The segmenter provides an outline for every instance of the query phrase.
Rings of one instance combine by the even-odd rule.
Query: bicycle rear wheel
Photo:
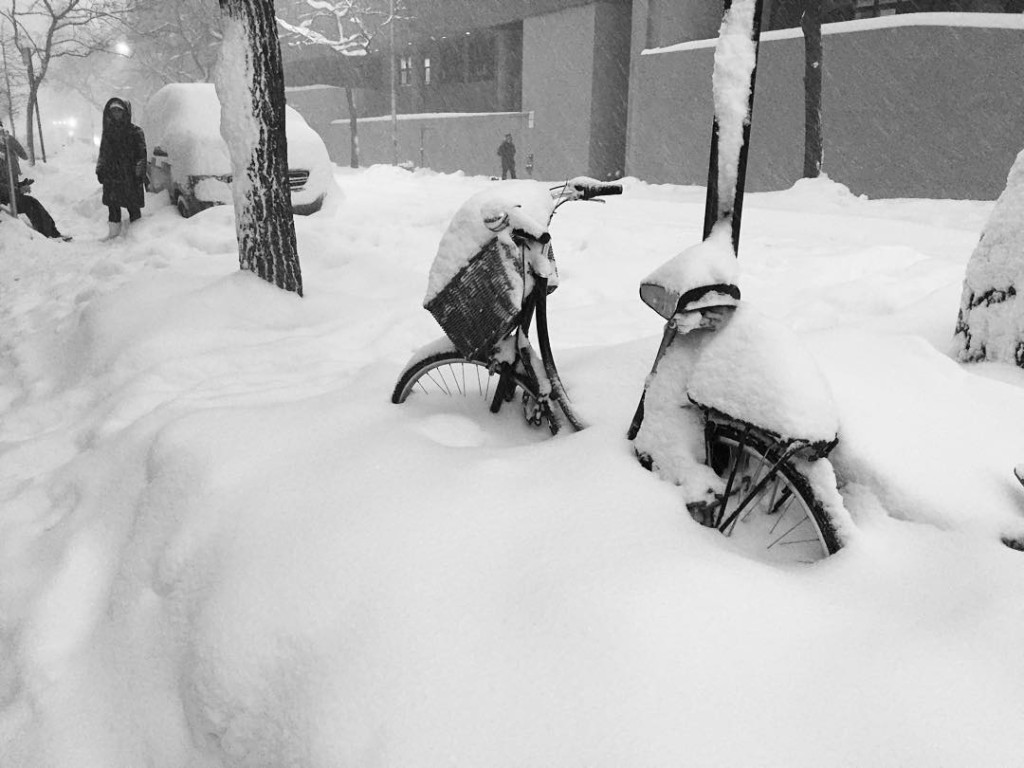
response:
[[[732,424],[715,424],[709,429],[707,445],[709,466],[726,482],[726,493],[709,504],[691,505],[690,512],[699,523],[718,529],[733,541],[739,549],[761,560],[776,563],[813,563],[839,551],[841,544],[835,526],[824,505],[817,497],[810,482],[800,471],[792,458],[783,458],[783,448],[775,441],[756,429],[746,429]]]
[[[488,364],[482,361],[465,357],[455,349],[432,353],[409,364],[399,378],[392,395],[392,402],[398,404],[411,400],[436,402],[457,401],[472,409],[479,407],[482,412],[487,406],[494,412],[503,405],[518,398],[522,403],[524,419],[537,427],[546,420],[534,385],[521,375],[514,373],[508,375],[505,391],[500,392],[501,376],[499,372],[490,370]]]

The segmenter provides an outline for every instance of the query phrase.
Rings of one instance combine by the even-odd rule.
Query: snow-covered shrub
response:
[[[1024,368],[1024,304],[1017,292],[1017,285],[1024,283],[1024,150],[1017,157],[1009,173],[1006,187],[998,199],[968,264],[964,282],[962,298],[955,331],[955,351],[959,360],[969,362],[986,360],[1012,362]]]

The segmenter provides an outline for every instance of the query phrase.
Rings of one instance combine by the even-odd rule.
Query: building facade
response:
[[[378,118],[391,114],[390,63],[394,61],[395,105],[400,116],[398,161],[419,164],[421,157],[436,170],[498,173],[497,146],[506,132],[515,135],[518,172],[548,179],[584,173],[604,178],[623,175],[624,169],[630,57],[631,0],[407,0],[407,17],[396,25],[393,50],[389,35],[376,38],[362,81],[353,81],[359,118]],[[348,163],[349,141],[348,111],[342,94],[311,90],[315,85],[343,86],[334,52],[285,46],[285,67],[289,98],[326,137],[335,162]],[[390,120],[363,120],[359,130],[362,164],[392,161]],[[279,13],[297,18],[303,3],[279,4]],[[466,125],[454,131],[453,114],[466,115]],[[466,141],[479,145],[467,151]]]
[[[873,197],[910,197],[994,199],[1004,188],[1008,171],[1024,144],[1024,16],[1015,12],[1020,0],[954,3],[959,8],[996,8],[1000,13],[924,11],[918,9],[954,6],[949,2],[888,3],[858,0],[824,6],[831,18],[841,19],[823,25],[823,171],[855,192]],[[631,86],[626,172],[651,182],[705,184],[712,106],[710,85],[717,20],[699,15],[697,7],[667,0],[634,0]],[[764,17],[771,22],[761,40],[748,172],[748,189],[755,191],[789,188],[803,173],[804,65],[803,39],[790,6],[783,0],[767,1]]]
[[[407,12],[390,35],[379,34],[357,66],[330,51],[285,46],[289,99],[326,138],[336,163],[349,161],[348,86],[357,112],[363,164],[399,161],[446,171],[493,174],[498,172],[497,146],[505,132],[515,135],[519,173],[552,180],[581,173],[607,179],[625,174],[656,182],[705,183],[710,117],[710,66],[723,4],[714,0],[407,0]],[[825,172],[859,192],[875,196],[995,197],[1019,143],[1020,83],[1024,82],[1024,0],[823,0],[825,64],[824,68]],[[751,155],[751,189],[776,189],[793,184],[802,169],[802,40],[798,28],[803,0],[766,0]],[[278,3],[279,12],[299,10],[305,3]],[[390,120],[393,70],[397,121]]]

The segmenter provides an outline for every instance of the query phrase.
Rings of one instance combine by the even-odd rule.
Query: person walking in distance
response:
[[[516,150],[511,133],[505,135],[503,142],[499,146],[497,153],[501,159],[502,179],[510,178],[516,179],[515,160]]]
[[[32,183],[31,179],[20,180],[21,173],[19,159],[27,159],[27,153],[17,139],[6,131],[0,120],[0,204],[9,206],[11,202],[11,183],[14,187],[14,202],[17,213],[26,215],[35,230],[48,238],[69,241],[71,238],[61,234],[50,214],[38,199],[28,194]]]
[[[141,218],[141,210],[145,203],[144,181],[146,171],[147,151],[143,130],[131,122],[131,102],[113,96],[106,104],[103,111],[102,133],[96,175],[103,188],[102,203],[108,207],[108,235],[102,240],[110,240],[118,235],[127,236],[133,222]],[[128,221],[122,223],[122,207],[128,211]]]

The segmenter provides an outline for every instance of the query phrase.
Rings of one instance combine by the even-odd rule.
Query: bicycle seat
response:
[[[645,282],[641,284],[640,293],[642,301],[666,319],[671,319],[675,314],[722,307],[735,307],[739,303],[741,295],[739,287],[731,284],[721,284],[700,286],[680,294],[663,285]]]
[[[678,312],[698,309],[709,306],[736,305],[740,298],[740,291],[737,286],[738,274],[737,261],[727,236],[712,234],[708,239],[683,251],[659,267],[642,281],[640,292],[642,300],[664,318],[669,319]]]

